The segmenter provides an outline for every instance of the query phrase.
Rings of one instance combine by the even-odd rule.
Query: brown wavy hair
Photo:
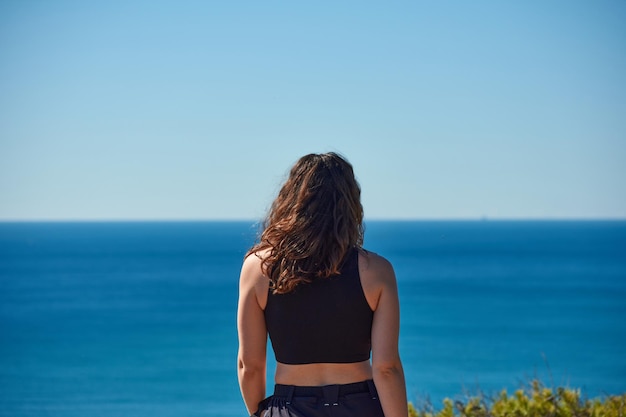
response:
[[[246,256],[264,251],[262,258],[262,270],[270,280],[270,286],[276,295],[293,291],[297,285],[319,278],[326,278],[339,273],[345,257],[349,250],[355,247],[363,247],[363,210],[360,200],[360,187],[354,175],[352,166],[347,160],[333,152],[322,154],[308,154],[299,159],[291,170],[289,176],[272,205],[263,224],[263,229],[258,243],[249,250]]]

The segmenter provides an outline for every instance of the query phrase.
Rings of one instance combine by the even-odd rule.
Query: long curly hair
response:
[[[293,291],[299,284],[338,274],[346,255],[351,248],[363,246],[363,209],[360,200],[360,187],[354,175],[352,166],[348,161],[337,154],[332,152],[323,154],[308,154],[299,159],[291,170],[289,176],[272,205],[263,224],[263,229],[258,242],[248,252],[246,256],[263,252],[262,261],[263,271],[270,280],[270,287],[275,294],[281,294]]]

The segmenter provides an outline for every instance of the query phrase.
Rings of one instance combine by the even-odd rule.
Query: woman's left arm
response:
[[[266,356],[267,334],[264,315],[257,296],[258,292],[264,278],[261,271],[260,259],[254,255],[250,255],[244,261],[240,276],[237,321],[239,343],[238,358],[238,378],[242,396],[249,414],[257,411],[259,402],[265,398],[266,370]]]

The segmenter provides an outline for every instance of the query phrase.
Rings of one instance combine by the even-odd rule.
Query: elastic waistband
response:
[[[274,396],[285,398],[289,401],[295,397],[315,397],[326,400],[327,402],[336,403],[338,398],[346,395],[360,393],[370,393],[373,398],[377,398],[377,393],[374,384],[372,380],[365,381],[347,384],[341,384],[321,386],[300,386],[276,384],[274,391]]]

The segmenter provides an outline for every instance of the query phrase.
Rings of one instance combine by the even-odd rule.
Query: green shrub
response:
[[[560,387],[555,389],[547,388],[539,381],[533,380],[526,389],[520,389],[511,394],[504,390],[498,395],[492,398],[482,394],[469,397],[464,401],[453,401],[449,398],[443,399],[443,407],[437,412],[431,404],[426,403],[417,408],[409,402],[409,417],[626,417],[626,394],[605,397],[601,399],[588,399],[581,396],[580,390]]]

